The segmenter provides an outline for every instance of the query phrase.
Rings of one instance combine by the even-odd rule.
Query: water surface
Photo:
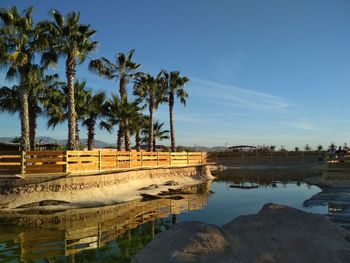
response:
[[[0,214],[0,262],[130,262],[132,256],[144,247],[159,233],[166,230],[174,224],[185,221],[201,221],[214,224],[222,225],[239,216],[258,212],[265,203],[273,202],[290,206],[314,213],[328,215],[328,203],[324,201],[315,203],[312,198],[319,195],[322,189],[297,180],[290,179],[282,181],[274,177],[270,178],[250,177],[243,176],[241,179],[237,177],[210,182],[191,188],[191,194],[185,194],[177,200],[163,199],[143,202],[137,201],[105,207],[73,210],[39,215],[31,213],[21,214]]]

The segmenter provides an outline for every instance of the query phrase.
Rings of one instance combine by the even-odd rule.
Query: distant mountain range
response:
[[[208,151],[212,151],[210,152],[217,151],[224,151],[226,147],[220,146],[209,147],[203,146],[185,146],[185,148],[189,151],[204,151],[202,152]],[[55,139],[51,137],[40,136],[36,138],[38,143],[41,139],[43,144],[52,144],[56,143],[63,146],[67,144],[67,140],[61,140]],[[117,146],[115,144],[107,143],[103,141],[99,140],[95,140],[95,147],[100,148],[113,147]],[[11,142],[14,138],[15,137],[0,137],[0,142]],[[87,143],[87,139],[80,139],[81,144],[86,145]]]

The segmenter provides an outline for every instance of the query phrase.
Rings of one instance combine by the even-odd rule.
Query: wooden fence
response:
[[[207,154],[204,152],[143,152],[107,150],[94,150],[90,151],[38,151],[16,152],[0,152],[0,175],[27,174],[44,174],[48,173],[57,174],[66,173],[77,174],[83,172],[91,172],[110,171],[128,168],[156,167],[169,166],[179,166],[205,164],[207,161]]]
[[[319,157],[323,157],[325,153],[324,152],[312,151],[307,152],[305,151],[301,151],[295,152],[296,151],[291,151],[273,152],[275,151],[267,152],[262,152],[256,151],[246,152],[242,151],[236,152],[230,152],[226,151],[228,152],[212,152],[208,153],[208,160],[213,161],[215,161],[221,159],[269,159],[280,158],[284,159],[293,158],[298,158]]]

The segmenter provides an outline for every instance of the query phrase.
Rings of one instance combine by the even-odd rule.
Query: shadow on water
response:
[[[134,254],[136,253],[152,240],[157,233],[164,231],[177,221],[177,215],[186,211],[191,211],[201,209],[207,204],[210,187],[210,182],[188,188],[188,194],[182,194],[179,200],[164,198],[148,201],[137,200],[117,205],[95,208],[75,209],[53,214],[28,214],[12,213],[0,214],[0,262],[11,262],[11,260],[25,262],[38,261],[42,259],[53,262],[129,262]]]

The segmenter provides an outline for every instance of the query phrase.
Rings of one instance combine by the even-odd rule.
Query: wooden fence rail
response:
[[[194,165],[207,163],[207,153],[203,152],[143,152],[107,150],[93,150],[91,151],[38,151],[16,152],[0,152],[0,174],[4,175],[23,174],[21,175],[42,174],[59,174],[64,173],[77,174],[83,172],[90,172],[111,171],[120,169],[131,168],[153,167],[172,166]]]

